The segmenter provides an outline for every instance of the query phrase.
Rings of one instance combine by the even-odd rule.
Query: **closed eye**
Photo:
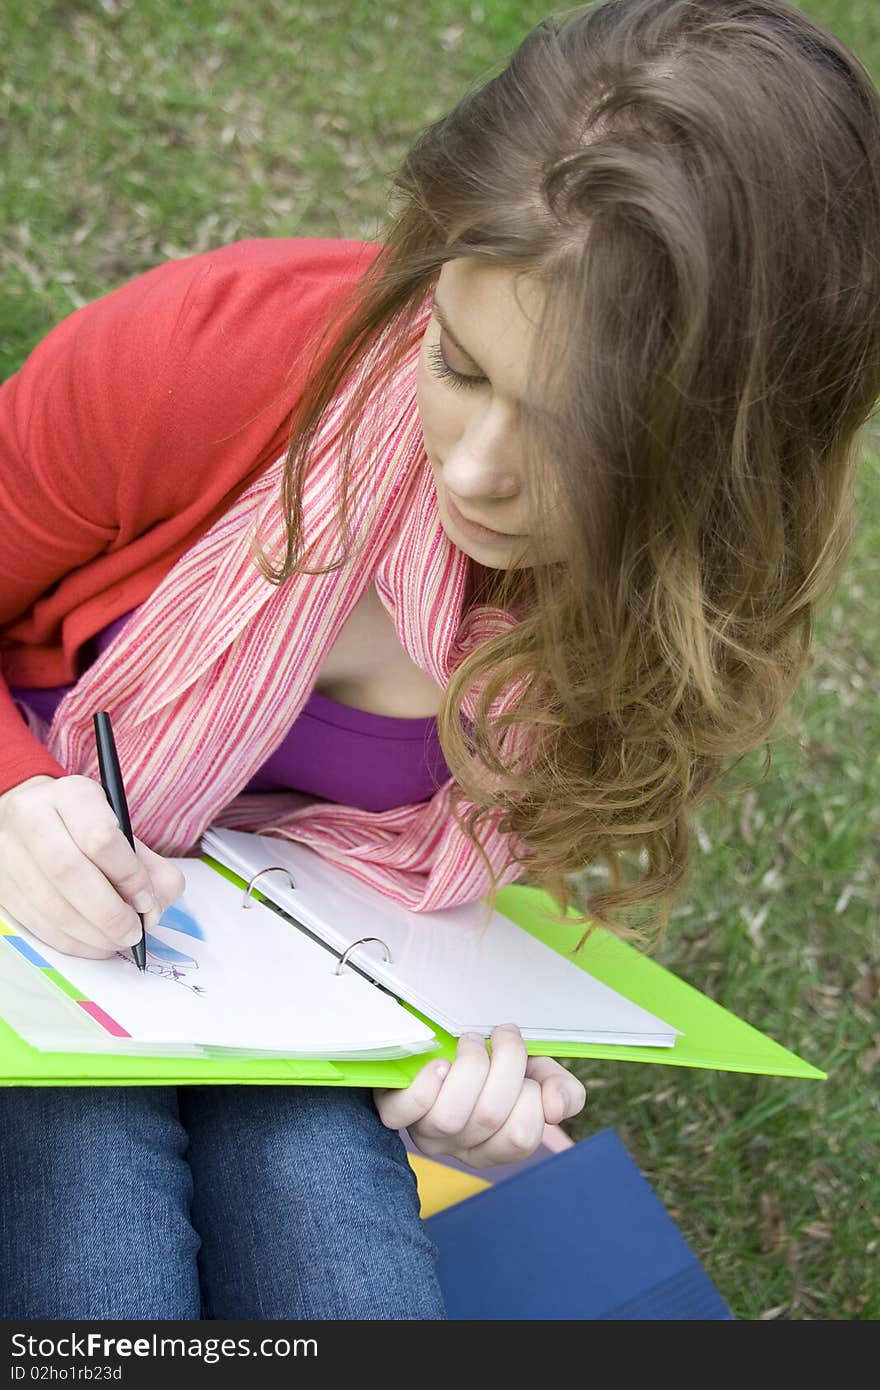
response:
[[[473,376],[460,373],[451,368],[444,358],[438,342],[430,347],[426,355],[431,365],[431,370],[435,376],[457,389],[462,388],[471,389],[483,384],[487,379],[482,376]]]

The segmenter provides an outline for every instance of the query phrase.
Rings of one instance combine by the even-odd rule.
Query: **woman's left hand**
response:
[[[477,1169],[521,1160],[531,1155],[541,1143],[545,1123],[556,1124],[579,1113],[586,1101],[585,1087],[551,1057],[529,1057],[519,1029],[514,1025],[503,1025],[493,1029],[491,1059],[484,1038],[472,1033],[460,1037],[454,1062],[434,1061],[424,1066],[407,1089],[373,1089],[374,1102],[386,1128],[407,1129],[414,1144],[426,1155],[449,1154]]]

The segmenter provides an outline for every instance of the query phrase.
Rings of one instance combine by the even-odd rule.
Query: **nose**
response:
[[[447,450],[443,470],[443,481],[449,492],[465,501],[501,501],[514,498],[520,493],[520,483],[516,470],[510,465],[509,450],[506,458],[499,447],[495,450],[478,447],[465,440],[460,440],[457,445]]]

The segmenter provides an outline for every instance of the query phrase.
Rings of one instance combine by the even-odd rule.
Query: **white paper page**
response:
[[[499,911],[490,914],[485,900],[425,914],[409,911],[300,843],[209,826],[202,838],[201,848],[248,881],[265,866],[286,868],[297,884],[292,890],[284,873],[263,874],[255,888],[322,936],[338,951],[365,935],[383,939],[392,954],[391,963],[384,962],[382,948],[374,943],[359,947],[351,957],[373,977],[454,1034],[472,1030],[488,1035],[498,1023],[515,1022],[525,1038],[672,1047],[679,1031],[614,991],[544,945]]]
[[[174,859],[186,877],[187,890],[165,914],[147,943],[147,972],[142,975],[127,951],[104,961],[64,955],[39,941],[5,912],[10,922],[46,961],[141,1043],[228,1047],[300,1057],[356,1058],[375,1049],[414,1053],[434,1047],[435,1035],[391,998],[349,970],[337,976],[335,957],[259,902],[243,910],[239,891],[200,860]]]
[[[167,1055],[167,1049],[113,1037],[73,1000],[44,977],[44,972],[28,964],[0,933],[0,1017],[29,1045],[42,1051],[161,1056]],[[180,1055],[198,1058],[205,1055],[201,1048],[181,1049]]]

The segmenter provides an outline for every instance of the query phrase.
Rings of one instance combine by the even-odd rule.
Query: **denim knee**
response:
[[[437,1252],[421,1219],[415,1179],[398,1133],[382,1126],[369,1090],[327,1087],[197,1086],[98,1088],[0,1088],[0,1189],[4,1208],[0,1231],[0,1315],[5,1319],[339,1319],[446,1318],[436,1271]]]
[[[175,1087],[0,1087],[0,1199],[4,1207],[0,1230],[0,1315],[5,1319],[192,1319],[200,1316],[197,1258],[199,1239],[189,1220],[193,1181],[184,1155],[188,1139],[178,1117]]]
[[[190,1160],[194,1176],[193,1222],[203,1239],[199,1258],[206,1316],[227,1319],[440,1319],[446,1316],[436,1271],[437,1251],[420,1216],[416,1180],[399,1134],[382,1126],[369,1089],[306,1086],[274,1087],[191,1088],[181,1098],[181,1113],[190,1135]]]

